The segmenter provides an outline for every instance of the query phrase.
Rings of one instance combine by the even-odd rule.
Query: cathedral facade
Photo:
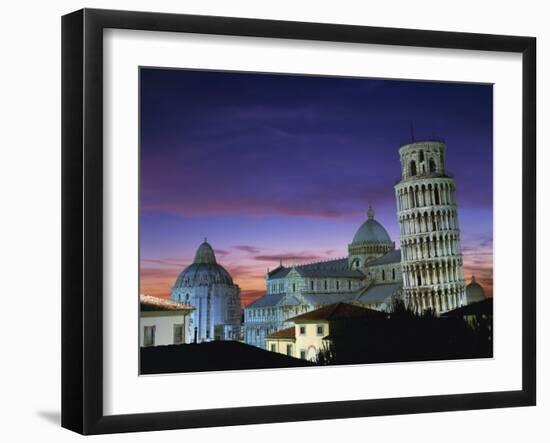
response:
[[[418,312],[431,309],[438,315],[469,303],[465,287],[454,179],[445,173],[445,144],[435,141],[423,141],[404,145],[399,149],[402,177],[395,187],[401,249],[397,249],[384,227],[376,220],[373,208],[368,209],[367,218],[357,231],[348,247],[348,256],[339,259],[287,267],[281,265],[266,274],[266,294],[244,308],[244,342],[265,349],[265,337],[291,326],[290,318],[336,302],[346,302],[381,311],[389,311],[396,298]]]

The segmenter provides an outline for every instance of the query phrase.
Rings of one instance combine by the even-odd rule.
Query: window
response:
[[[155,326],[145,326],[144,329],[144,346],[154,346],[155,344]]]
[[[300,358],[305,360],[306,358],[306,351],[305,349],[301,349],[300,352]]]
[[[411,161],[410,164],[410,175],[412,176],[416,176],[417,172],[416,167],[416,163],[413,161]]]
[[[348,280],[348,290],[351,290],[352,286],[351,280]]]
[[[276,344],[271,344],[270,347],[271,352],[276,352]]]
[[[174,327],[174,335],[173,340],[174,344],[180,344],[184,343],[184,324],[175,324]]]
[[[396,279],[396,275],[395,268],[393,268],[392,271],[392,279],[394,280]]]
[[[306,327],[304,326],[300,326],[299,329],[300,335],[305,335],[306,333]]]
[[[436,166],[435,162],[432,157],[429,161],[429,171],[433,173],[434,172],[436,172]]]
[[[386,271],[382,270],[382,280],[385,280],[385,272]]]
[[[328,286],[327,280],[325,280],[324,283],[324,289],[327,290],[327,286]]]
[[[421,151],[419,151],[419,161],[422,162],[424,161],[424,153],[421,149]]]
[[[336,289],[339,290],[340,288],[340,281],[336,281]]]
[[[295,292],[296,290],[296,285],[294,282],[292,285],[292,291]]]
[[[312,292],[314,289],[314,282],[313,279],[310,283],[310,288]]]
[[[324,335],[324,326],[322,325],[317,325],[317,335]]]
[[[291,356],[292,356],[292,346],[291,344],[287,344],[286,347],[286,355]]]

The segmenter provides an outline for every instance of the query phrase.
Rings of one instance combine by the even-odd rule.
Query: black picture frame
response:
[[[536,118],[536,38],[525,37],[416,30],[207,16],[83,9],[64,16],[62,20],[62,426],[83,434],[95,434],[296,421],[524,406],[536,404]],[[296,404],[292,404],[105,416],[103,412],[103,343],[102,339],[103,199],[103,110],[103,30],[108,28],[325,41],[508,52],[522,54],[522,159],[523,206],[522,211],[522,390],[510,391]]]

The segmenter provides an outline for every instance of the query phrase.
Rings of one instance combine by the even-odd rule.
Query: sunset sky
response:
[[[215,250],[218,262],[226,268],[240,287],[243,305],[251,302],[265,290],[265,271],[277,267],[280,257],[286,265],[347,256],[347,248],[360,224],[365,220],[369,202],[374,207],[376,219],[382,223],[398,247],[399,239],[393,186],[400,177],[399,146],[411,140],[411,121],[416,139],[443,138],[447,145],[446,169],[456,178],[458,211],[467,283],[473,272],[488,294],[492,296],[492,106],[492,85],[485,85],[201,71],[142,69],[140,73],[141,187],[140,240],[141,293],[167,297],[178,274],[192,261],[195,251],[206,236]]]

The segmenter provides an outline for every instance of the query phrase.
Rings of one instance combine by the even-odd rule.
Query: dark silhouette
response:
[[[493,356],[492,335],[492,298],[445,313],[439,317],[429,310],[421,314],[409,308],[401,301],[394,302],[390,313],[371,311],[371,315],[342,316],[340,321],[337,316],[331,317],[330,335],[323,339],[325,346],[318,352],[316,363],[269,351],[235,341],[217,341],[179,345],[140,348],[140,374],[147,374],[255,369],[302,367],[316,365],[335,365],[482,358],[489,358]]]
[[[325,346],[318,352],[317,363],[327,365],[414,361],[445,360],[492,357],[492,299],[488,299],[475,308],[466,307],[455,310],[438,317],[430,309],[421,314],[406,307],[400,300],[394,304],[390,313],[383,319],[379,318],[366,321],[352,321],[334,325],[329,336],[325,338]]]
[[[140,374],[176,373],[189,372],[276,368],[301,367],[314,365],[314,363],[265,350],[235,341],[212,341],[207,343],[148,347],[140,347]]]

